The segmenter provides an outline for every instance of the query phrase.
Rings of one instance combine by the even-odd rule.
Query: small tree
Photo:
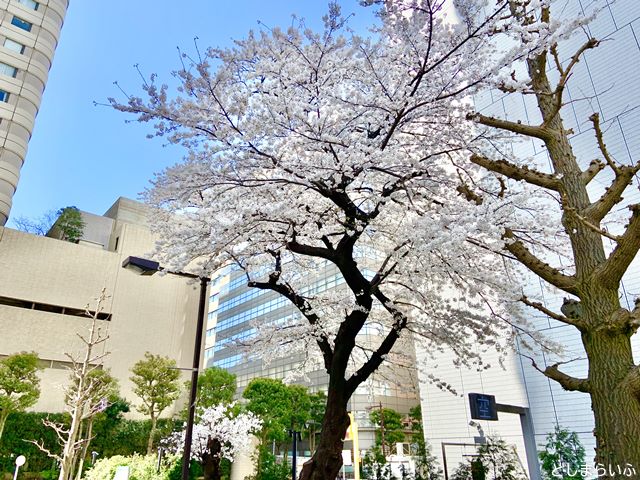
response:
[[[275,442],[279,448],[283,443],[288,442],[288,429],[293,428],[300,430],[309,418],[311,403],[307,389],[299,385],[286,385],[280,380],[261,378],[256,378],[249,383],[243,393],[243,397],[248,400],[245,408],[259,417],[262,421],[262,427],[257,434],[260,442],[260,446],[257,463],[257,478],[261,478],[262,468],[266,458],[267,449],[269,442]]]
[[[514,447],[506,444],[504,440],[493,437],[487,437],[486,442],[478,448],[478,455],[474,460],[461,464],[451,478],[458,480],[471,480],[473,469],[481,467],[484,471],[486,480],[527,480],[527,477],[517,455]]]
[[[84,451],[85,444],[91,440],[90,431],[88,436],[83,435],[83,423],[88,420],[106,408],[108,404],[105,397],[112,390],[113,378],[106,372],[99,373],[102,361],[109,353],[104,350],[98,352],[100,346],[104,344],[109,337],[106,329],[101,326],[98,317],[103,310],[107,296],[104,288],[96,300],[96,306],[94,311],[90,312],[87,304],[87,313],[91,318],[88,335],[77,334],[84,345],[84,352],[79,355],[65,353],[71,363],[71,383],[66,389],[66,401],[67,409],[71,417],[69,425],[58,423],[46,419],[42,422],[55,431],[62,449],[60,454],[54,453],[45,447],[41,441],[33,441],[40,449],[59,462],[60,466],[59,480],[71,480],[74,476],[74,469],[77,465],[78,455]]]
[[[223,369],[216,367],[209,367],[199,374],[197,389],[197,402],[196,415],[200,415],[205,409],[220,405],[227,405],[232,402],[236,389],[236,376]],[[185,419],[188,413],[188,406],[185,406],[181,414]],[[190,386],[190,381],[184,383],[185,390],[189,391]]]
[[[370,411],[370,419],[377,427],[375,435],[376,446],[380,447],[383,456],[386,460],[387,456],[393,454],[395,450],[396,443],[404,441],[405,437],[401,414],[395,410],[388,408],[381,408]]]
[[[153,442],[156,431],[157,421],[162,412],[172,404],[178,397],[180,393],[180,373],[174,360],[160,355],[156,355],[146,352],[143,360],[138,361],[131,369],[133,375],[129,378],[135,385],[134,392],[141,400],[141,404],[135,408],[140,412],[150,417],[151,427],[147,447],[147,454],[151,454],[153,449]]]
[[[21,216],[13,220],[18,230],[38,235],[47,235],[53,228],[56,238],[74,243],[78,241],[82,236],[85,225],[81,213],[77,207],[73,206],[69,206],[56,210],[50,210],[37,219],[33,219]]]
[[[418,405],[410,409],[409,416],[412,421],[412,434],[411,439],[416,448],[415,457],[416,455],[416,469],[415,480],[440,480],[444,474],[437,464],[437,460],[431,450],[431,446],[426,442],[423,427],[421,406]]]
[[[251,435],[261,427],[261,421],[252,413],[234,413],[234,404],[220,404],[215,406],[204,409],[193,429],[192,452],[192,457],[202,462],[205,480],[219,480],[221,476],[221,461],[225,458],[232,462],[237,454],[248,449],[250,445]],[[177,453],[183,450],[185,438],[185,431],[174,434],[168,441],[175,449]]]
[[[541,466],[546,478],[551,480],[556,479],[568,480],[571,479],[582,478],[581,472],[585,464],[585,451],[576,433],[556,425],[554,432],[547,435],[545,449],[538,454],[541,461]]]
[[[22,352],[11,355],[0,361],[0,438],[1,440],[6,420],[10,413],[14,412],[23,411],[36,403],[40,395],[39,380],[37,374],[38,368],[38,355],[34,352]]]
[[[109,370],[101,369],[97,369],[90,372],[87,377],[88,383],[92,387],[89,391],[87,402],[86,411],[83,416],[84,421],[80,430],[79,437],[84,440],[77,459],[76,476],[77,480],[81,480],[84,464],[93,435],[93,425],[98,413],[106,411],[110,404],[119,401],[118,393],[119,392],[117,379],[112,376]],[[79,384],[76,380],[75,385]]]
[[[59,232],[59,239],[74,243],[78,241],[82,236],[85,225],[81,213],[77,207],[73,206],[69,206],[61,209],[57,212],[58,217],[53,226],[56,232]]]

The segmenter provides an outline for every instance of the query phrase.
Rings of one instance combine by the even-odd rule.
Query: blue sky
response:
[[[154,173],[180,160],[185,150],[171,145],[165,147],[162,139],[145,139],[151,126],[125,122],[128,116],[104,106],[94,106],[94,102],[106,102],[107,97],[122,95],[113,82],[117,80],[121,87],[130,94],[141,94],[141,80],[133,66],[137,63],[145,74],[157,73],[160,80],[170,79],[170,72],[180,66],[177,48],[193,52],[193,38],[197,35],[200,47],[229,45],[233,39],[244,37],[249,30],[258,28],[258,20],[269,26],[288,26],[293,13],[306,19],[306,25],[320,27],[329,2],[318,0],[184,0],[179,2],[166,0],[71,0],[66,19],[15,196],[8,226],[12,226],[11,219],[19,216],[38,217],[46,211],[72,205],[89,212],[103,214],[118,196],[134,198],[147,187]],[[342,0],[343,14],[354,13],[349,25],[361,32],[372,22],[373,12],[358,6],[357,0]]]

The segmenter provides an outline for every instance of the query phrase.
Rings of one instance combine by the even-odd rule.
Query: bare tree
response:
[[[511,138],[527,138],[544,144],[550,160],[548,169],[517,158],[495,148],[495,142],[474,152],[469,161],[498,176],[492,195],[470,187],[472,180],[464,184],[468,198],[475,202],[490,201],[504,194],[506,188],[518,189],[516,182],[525,182],[531,190],[544,190],[547,199],[545,217],[534,229],[523,223],[503,230],[504,252],[546,283],[567,295],[559,312],[548,308],[541,302],[523,296],[520,300],[523,304],[559,322],[574,327],[579,331],[590,369],[586,378],[579,378],[563,373],[560,362],[540,369],[533,360],[533,366],[565,389],[590,395],[595,420],[596,462],[608,466],[640,465],[640,371],[632,352],[631,339],[640,324],[640,303],[632,309],[622,307],[619,295],[622,279],[640,249],[640,204],[627,204],[630,212],[624,226],[611,222],[640,167],[638,159],[629,164],[618,162],[607,148],[598,112],[588,118],[593,131],[593,141],[599,152],[599,159],[577,158],[570,140],[571,130],[566,127],[562,117],[564,107],[578,99],[567,99],[566,88],[585,53],[600,46],[600,40],[585,35],[584,41],[568,55],[559,39],[551,39],[542,49],[526,57],[524,71],[514,71],[494,84],[500,89],[533,97],[541,118],[540,123],[529,123],[524,119],[506,119],[475,113],[470,115],[488,137],[495,137],[499,131]],[[509,15],[515,27],[513,41],[525,43],[538,19],[547,24],[557,22],[553,15],[564,8],[549,2],[508,1]],[[592,182],[598,175],[609,184],[603,194],[593,195]],[[613,243],[613,249],[605,249],[604,238]],[[559,258],[565,261],[563,266],[558,265]]]
[[[98,318],[100,314],[104,309],[104,303],[108,297],[104,288],[96,299],[95,308],[92,312],[87,308],[87,313],[91,321],[87,335],[76,334],[84,345],[84,351],[79,355],[65,353],[71,363],[70,370],[71,374],[70,383],[66,390],[66,405],[71,417],[69,426],[44,419],[43,423],[55,431],[62,450],[60,454],[50,451],[39,441],[32,442],[45,453],[59,462],[60,468],[59,480],[70,480],[74,478],[74,469],[78,464],[78,457],[84,450],[85,445],[91,440],[90,421],[86,435],[82,434],[83,421],[92,419],[95,415],[108,406],[107,397],[113,388],[113,382],[107,372],[99,373],[102,368],[102,360],[109,354],[103,346],[109,337],[107,330]],[[79,464],[81,469],[82,460]]]

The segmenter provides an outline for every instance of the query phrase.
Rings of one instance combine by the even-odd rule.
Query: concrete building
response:
[[[33,409],[39,411],[61,411],[64,406],[63,388],[69,381],[69,359],[64,353],[76,354],[83,349],[75,333],[86,333],[89,322],[84,313],[86,304],[93,308],[93,300],[104,287],[108,296],[101,323],[110,333],[104,349],[109,352],[103,363],[119,381],[121,394],[134,404],[138,402],[129,379],[131,366],[149,352],[168,356],[176,360],[178,367],[190,370],[193,355],[200,286],[186,278],[170,275],[141,276],[121,266],[127,256],[147,257],[155,242],[146,223],[144,205],[121,197],[103,216],[82,212],[85,232],[77,244],[0,227],[0,357],[22,351],[36,351],[43,367],[41,389],[43,393]]]
[[[576,68],[568,85],[567,98],[571,100],[562,110],[565,126],[574,130],[571,140],[576,155],[585,168],[592,159],[600,156],[588,117],[594,112],[600,113],[607,146],[615,159],[623,163],[637,162],[640,157],[640,53],[640,3],[636,0],[620,0],[613,2],[602,0],[600,14],[587,28],[590,35],[604,41],[598,48],[588,51]],[[470,418],[467,394],[471,392],[494,394],[498,402],[530,407],[534,423],[537,445],[544,445],[546,435],[558,425],[577,432],[586,450],[588,463],[594,456],[593,417],[588,394],[564,391],[559,385],[532,368],[529,359],[515,354],[507,361],[505,370],[498,367],[482,372],[460,371],[439,360],[438,375],[450,381],[461,396],[457,397],[439,390],[426,381],[421,382],[422,403],[425,414],[425,432],[437,455],[442,462],[442,443],[473,443],[478,430],[468,425]],[[580,377],[587,377],[587,367],[579,333],[576,329],[528,310],[537,328],[566,347],[565,359],[584,358],[561,367],[566,373]],[[532,98],[492,91],[474,98],[477,108],[484,113],[513,120],[519,120],[535,123],[538,116]],[[516,415],[500,415],[499,422],[479,422],[487,433],[495,433],[517,446],[521,461],[526,465],[520,425]],[[537,277],[530,277],[525,293],[530,297],[541,299],[548,308],[558,311],[564,295],[543,285]],[[632,308],[640,292],[640,263],[637,258],[624,278],[621,299],[625,307]],[[595,3],[582,0],[555,2],[554,14],[573,20],[583,12],[582,8]],[[514,147],[518,154],[531,157],[542,166],[547,160],[546,153],[538,141],[530,140]],[[464,455],[473,454],[475,446],[445,446],[450,475]],[[583,35],[562,44],[561,55],[567,59],[584,41]],[[594,197],[601,194],[612,179],[600,174],[591,184]],[[620,209],[623,214],[627,203],[640,203],[640,194],[636,188],[630,188]],[[537,364],[543,369],[558,360],[538,352]],[[636,360],[640,350],[640,337],[636,334],[632,339]],[[637,175],[633,184],[638,185]]]
[[[0,0],[0,227],[6,223],[12,204],[12,198],[17,186],[21,168],[24,162],[28,146],[54,54],[58,41],[68,5],[68,0]]]

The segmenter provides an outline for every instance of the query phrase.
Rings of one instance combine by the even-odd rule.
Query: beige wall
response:
[[[112,251],[19,232],[11,229],[0,227],[0,296],[67,307],[82,308],[104,288],[110,297],[106,302],[105,311],[113,314],[110,321],[101,321],[109,330],[110,337],[105,346],[110,353],[103,363],[120,382],[122,395],[135,403],[136,397],[132,394],[129,368],[148,351],[176,359],[178,367],[191,368],[200,285],[185,278],[171,275],[141,276],[120,266],[128,255],[146,256],[154,240],[146,227],[115,220],[114,230],[119,236],[118,251]],[[81,349],[76,333],[86,331],[90,321],[81,317],[45,312],[0,304],[0,356],[22,351],[36,351],[42,359],[60,362],[68,361],[64,352],[76,353]],[[54,364],[55,368],[47,368],[42,373],[42,395],[34,410],[58,411],[63,409],[63,387],[69,375],[60,364]],[[183,376],[187,380],[189,372],[185,371]]]

